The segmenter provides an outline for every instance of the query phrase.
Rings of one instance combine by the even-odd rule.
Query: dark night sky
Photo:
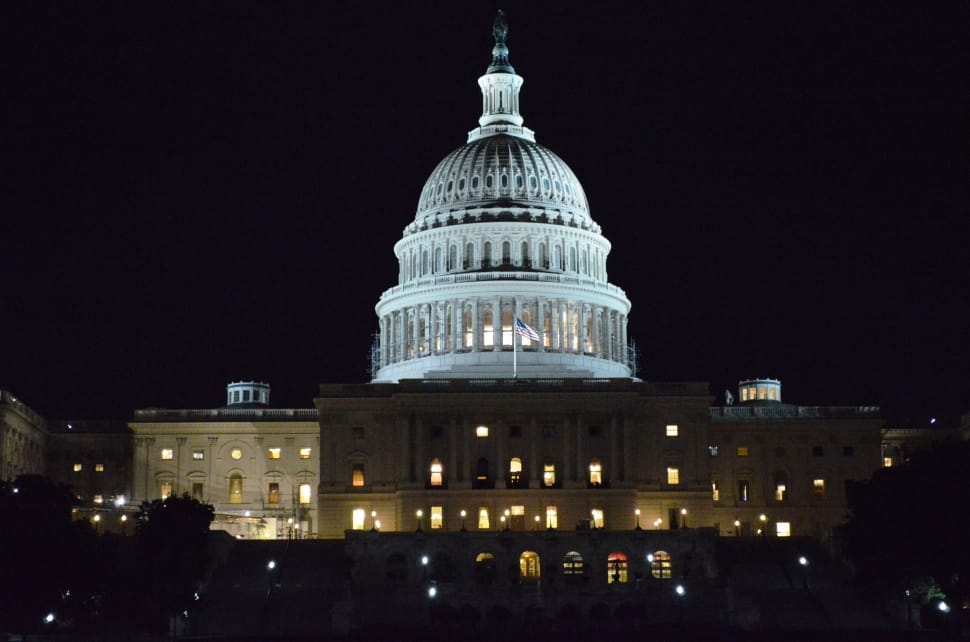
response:
[[[320,382],[364,382],[377,297],[397,279],[392,246],[414,214],[419,190],[438,161],[461,143],[480,115],[478,77],[489,63],[494,2],[273,3],[240,1],[175,3],[25,2],[5,10],[5,118],[0,267],[0,384],[50,418],[125,418],[140,406],[208,407],[223,404],[226,381],[255,378],[271,382],[275,405],[309,407]],[[709,380],[716,395],[745,377],[780,377],[786,402],[809,404],[880,404],[895,417],[947,416],[970,410],[968,187],[968,3],[633,3],[509,2],[510,52],[517,71],[525,77],[521,110],[540,141],[566,160],[585,186],[594,217],[611,241],[610,280],[625,289],[633,304],[629,333],[639,343],[645,380]]]

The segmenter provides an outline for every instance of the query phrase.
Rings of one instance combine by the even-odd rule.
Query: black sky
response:
[[[125,418],[140,406],[209,407],[223,403],[226,381],[253,378],[271,382],[275,405],[310,406],[319,382],[365,382],[376,300],[398,275],[392,248],[414,213],[421,185],[441,158],[461,143],[480,115],[479,77],[490,60],[490,23],[499,5],[509,13],[511,61],[525,80],[521,112],[539,140],[566,160],[583,183],[596,221],[611,241],[610,277],[634,302],[629,334],[638,341],[645,380],[709,380],[716,395],[743,377],[780,377],[785,401],[807,404],[877,404],[913,420],[970,411],[968,116],[968,5],[964,3],[670,3],[476,2],[278,3],[237,1],[178,3],[25,2],[4,10],[7,88],[0,299],[0,384],[50,418]]]

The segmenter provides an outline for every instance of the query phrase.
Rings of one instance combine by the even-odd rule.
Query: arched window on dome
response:
[[[456,245],[452,244],[449,248],[448,262],[447,266],[447,270],[450,271],[457,269],[457,261],[458,249]]]
[[[550,183],[548,178],[544,177],[543,176],[542,183],[542,188],[543,192],[549,192],[550,188]]]
[[[465,254],[463,264],[463,269],[470,269],[474,263],[474,247],[473,243],[468,242],[465,247]]]
[[[491,241],[486,241],[483,247],[482,268],[486,268],[491,266],[492,262],[492,245]]]
[[[494,176],[490,174],[485,177],[485,187],[490,190],[493,186],[494,182]]]
[[[443,253],[441,247],[435,248],[434,261],[434,273],[441,273],[443,270]]]
[[[553,248],[553,267],[558,270],[562,270],[562,251],[560,245],[556,244]]]
[[[509,178],[507,174],[502,174],[500,178],[500,184],[502,189],[507,189],[509,184]]]
[[[538,187],[538,181],[536,177],[537,176],[531,175],[529,177],[529,187],[531,191],[536,191]]]
[[[585,249],[580,253],[580,263],[579,270],[581,274],[587,274],[587,253]]]
[[[568,269],[571,273],[576,271],[577,264],[576,247],[569,247]]]
[[[464,343],[463,347],[470,350],[473,346],[473,318],[471,308],[466,308],[463,317],[463,329]]]
[[[521,174],[517,174],[515,178],[515,185],[516,189],[521,190],[523,187],[524,182]]]
[[[465,189],[466,184],[466,180],[465,177],[461,177],[458,182],[458,191],[462,193]]]
[[[429,272],[429,257],[428,252],[425,248],[422,252],[421,263],[421,267],[419,276],[426,276]]]
[[[511,245],[509,241],[502,241],[502,265],[511,265]]]
[[[557,178],[554,183],[554,186],[556,194],[558,194],[562,191],[560,182]]]
[[[446,188],[446,192],[447,194],[451,194],[453,190],[454,184],[453,180],[449,180],[447,183]]]
[[[529,253],[529,246],[528,242],[524,241],[520,245],[521,265],[524,267],[531,267],[531,263]]]
[[[549,260],[547,248],[545,242],[541,242],[539,245],[539,264],[542,269],[549,269]]]
[[[494,346],[494,317],[492,309],[486,309],[483,313],[482,344],[483,347],[490,348]]]
[[[477,175],[472,177],[471,182],[471,189],[474,190],[478,190],[480,181],[479,176],[478,177]]]

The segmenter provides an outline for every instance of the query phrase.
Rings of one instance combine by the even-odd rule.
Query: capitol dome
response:
[[[507,27],[501,11],[492,30],[495,38],[491,64],[478,82],[482,92],[482,114],[464,145],[447,155],[431,173],[420,193],[416,215],[393,248],[399,263],[398,284],[383,293],[375,309],[381,324],[372,355],[373,382],[393,382],[405,379],[470,378],[585,378],[630,377],[635,374],[626,332],[630,303],[622,289],[608,282],[606,260],[612,246],[591,217],[584,189],[566,162],[538,142],[519,112],[519,93],[524,81],[508,62]]]

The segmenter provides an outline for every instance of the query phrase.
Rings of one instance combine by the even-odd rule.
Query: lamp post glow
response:
[[[654,525],[656,530],[660,530],[660,528],[662,524],[662,519],[660,518],[656,518],[658,519],[654,520]]]
[[[467,515],[466,510],[462,509],[460,512],[461,520],[461,531],[465,531],[466,529],[465,523],[466,515]]]
[[[423,510],[419,509],[417,509],[415,515],[416,515],[417,523],[417,531],[422,531],[422,524]]]
[[[740,536],[741,532],[741,524],[740,520],[736,519],[737,520],[734,520],[733,524],[735,528],[735,534],[736,536]]]
[[[683,509],[682,507],[680,511],[681,519],[681,528],[686,528],[687,526],[687,510],[685,506]]]
[[[636,522],[635,529],[637,530],[641,530],[640,521],[640,516],[641,512],[639,508],[638,508],[634,510],[635,514]]]
[[[539,515],[535,515],[534,522],[535,520],[535,528],[537,532],[539,529],[540,520],[540,516]]]

